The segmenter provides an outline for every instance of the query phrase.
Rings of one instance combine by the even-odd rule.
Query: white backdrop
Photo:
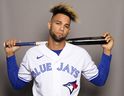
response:
[[[80,20],[81,21],[77,24],[72,23],[70,36],[69,37],[93,36],[97,36],[102,34],[103,32],[108,31],[112,34],[115,40],[115,44],[113,49],[112,51],[113,57],[112,59],[110,73],[107,81],[104,87],[97,87],[88,82],[83,78],[81,84],[80,96],[123,96],[124,92],[123,91],[124,87],[123,85],[124,77],[123,72],[124,74],[123,66],[124,68],[124,56],[123,52],[124,46],[123,42],[124,30],[124,0],[0,0],[0,54],[0,96],[10,96],[10,94],[12,94],[11,96],[31,96],[31,88],[32,84],[30,85],[26,88],[20,91],[17,91],[12,88],[8,79],[7,75],[5,53],[4,54],[3,42],[8,39],[15,38],[22,41],[30,41],[47,40],[48,29],[47,28],[47,23],[51,17],[51,13],[49,13],[49,10],[51,6],[58,2],[66,2],[73,6],[79,15]],[[102,50],[100,45],[95,45],[97,46],[92,45],[94,46],[80,46],[86,48],[91,55],[93,59],[96,63],[96,65],[99,63],[100,57],[102,53]],[[18,65],[20,63],[26,51],[29,47],[23,47],[20,51],[16,53]]]

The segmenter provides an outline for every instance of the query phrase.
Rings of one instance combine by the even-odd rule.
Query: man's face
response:
[[[53,16],[51,20],[48,24],[50,35],[54,41],[55,40],[56,42],[60,42],[66,39],[67,36],[70,31],[70,25],[71,21],[69,17],[63,14],[58,14],[54,16]]]

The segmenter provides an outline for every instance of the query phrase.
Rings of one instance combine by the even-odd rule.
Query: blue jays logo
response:
[[[68,88],[70,92],[70,96],[72,93],[78,86],[76,83],[77,83],[77,80],[76,80],[72,82],[69,82],[63,85],[64,86]]]

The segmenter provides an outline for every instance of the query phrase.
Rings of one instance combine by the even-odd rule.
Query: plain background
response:
[[[81,82],[81,86],[80,95],[78,96],[123,96],[124,92],[124,88],[123,84],[124,78],[124,69],[123,71],[124,63],[124,56],[123,52],[124,46],[124,42],[123,38],[124,34],[124,0],[0,0],[0,96],[13,96],[32,96],[31,88],[32,84],[31,84],[26,88],[22,89],[24,90],[17,91],[12,88],[8,79],[7,72],[6,59],[3,46],[3,42],[6,40],[14,38],[18,40],[25,41],[32,41],[47,40],[48,31],[47,27],[47,23],[51,17],[51,13],[49,11],[50,7],[59,2],[66,2],[74,7],[78,14],[80,19],[80,22],[76,24],[77,23],[72,23],[71,30],[69,37],[75,37],[96,36],[100,36],[103,32],[107,31],[111,33],[114,38],[115,42],[114,47],[112,51],[113,56],[112,60],[111,65],[109,76],[105,86],[101,87],[97,87],[87,81],[82,76]],[[96,65],[99,63],[102,52],[102,49],[100,45],[83,45],[80,47],[84,47],[89,53],[91,55],[93,60],[95,61]],[[25,53],[29,47],[23,47],[16,53],[17,59],[17,60],[18,65],[21,61]]]

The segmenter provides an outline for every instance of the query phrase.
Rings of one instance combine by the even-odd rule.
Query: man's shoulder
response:
[[[39,52],[39,50],[43,48],[46,42],[41,42],[41,44],[40,45],[34,46],[28,49],[26,53],[27,53]]]
[[[67,43],[67,44],[70,49],[71,50],[79,52],[87,52],[87,50],[81,46],[78,46],[73,44]]]

